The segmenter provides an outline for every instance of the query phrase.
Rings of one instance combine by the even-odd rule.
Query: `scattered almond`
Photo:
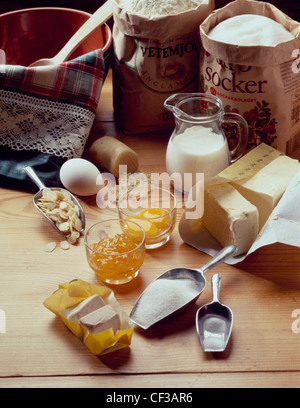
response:
[[[68,241],[61,241],[60,243],[60,247],[64,250],[68,250],[70,247],[70,246]]]
[[[45,252],[53,252],[56,247],[56,243],[54,242],[51,242],[47,243],[44,249]]]

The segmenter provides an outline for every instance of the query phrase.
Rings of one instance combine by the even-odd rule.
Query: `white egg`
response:
[[[97,185],[97,179],[99,176],[101,177],[98,182],[102,180],[101,174],[97,167],[93,164],[87,160],[79,158],[75,158],[67,160],[61,167],[60,172],[60,180],[64,187],[72,193],[77,195],[84,196],[89,196],[97,194],[100,188],[99,184]]]

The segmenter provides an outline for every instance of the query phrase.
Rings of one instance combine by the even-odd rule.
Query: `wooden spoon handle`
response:
[[[0,49],[0,65],[5,65],[6,63],[6,55],[4,50]]]
[[[84,40],[100,26],[108,20],[113,14],[112,9],[112,5],[110,0],[108,0],[99,8],[95,12],[77,31],[65,45],[53,59],[52,59],[55,64],[59,64],[67,60],[72,53]]]

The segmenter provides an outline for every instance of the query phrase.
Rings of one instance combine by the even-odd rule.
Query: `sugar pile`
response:
[[[154,323],[159,321],[188,303],[195,297],[199,296],[199,287],[196,286],[194,281],[190,279],[178,279],[172,280],[160,278],[152,282],[144,292],[132,316],[135,322],[142,324],[144,326],[149,327]]]
[[[215,350],[215,351],[223,349],[226,345],[226,336],[225,338],[226,331],[226,322],[225,318],[220,316],[208,315],[203,322],[203,343],[204,349],[212,351]]]
[[[284,26],[270,18],[261,15],[247,14],[239,15],[226,19],[215,26],[209,33],[209,37],[214,40],[229,44],[247,46],[261,45],[264,46],[274,46],[277,44],[294,39],[294,37]]]

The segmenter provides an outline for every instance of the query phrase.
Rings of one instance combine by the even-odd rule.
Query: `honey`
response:
[[[90,244],[90,250],[87,250],[87,259],[90,266],[96,273],[102,281],[109,283],[123,283],[127,282],[137,275],[140,267],[143,263],[145,254],[144,248],[137,242],[135,240],[124,233],[119,233],[112,237],[108,237],[104,238],[98,242]]]
[[[131,239],[126,235],[120,233],[115,236],[111,238],[105,238],[100,241],[100,242],[92,244],[92,247],[95,251],[108,254],[120,254],[128,252],[136,248],[137,248],[138,244],[137,244]]]

